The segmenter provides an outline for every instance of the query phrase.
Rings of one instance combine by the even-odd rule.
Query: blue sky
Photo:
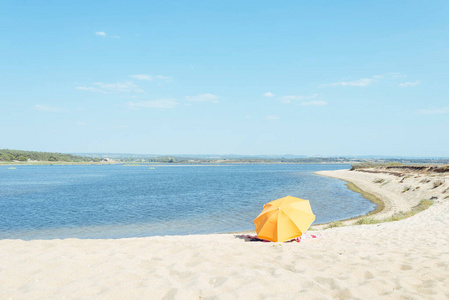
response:
[[[1,131],[0,148],[65,152],[108,152],[162,154],[256,154],[339,155],[382,155],[432,157],[449,157],[449,2],[444,1],[0,1],[0,71]]]

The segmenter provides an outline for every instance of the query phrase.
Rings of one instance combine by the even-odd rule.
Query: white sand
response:
[[[231,234],[157,237],[113,240],[83,240],[73,239],[40,241],[0,240],[0,299],[214,299],[379,299],[449,299],[449,199],[440,198],[431,208],[408,219],[397,222],[336,228],[321,231],[323,238],[283,244],[254,242],[246,242]],[[361,175],[366,190],[390,200],[392,207],[403,207],[395,201],[407,193],[386,193],[385,187],[402,184],[393,180],[384,186],[372,182],[379,174],[362,174],[358,172],[338,171],[334,176],[352,176]],[[438,192],[448,187],[448,179]],[[428,191],[434,194],[435,188]]]

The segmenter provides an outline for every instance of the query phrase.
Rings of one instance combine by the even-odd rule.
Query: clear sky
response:
[[[107,152],[157,154],[256,154],[339,155],[380,155],[434,157],[449,157],[449,1],[185,1],[37,1],[1,0],[0,5],[0,148],[73,153],[80,152]]]

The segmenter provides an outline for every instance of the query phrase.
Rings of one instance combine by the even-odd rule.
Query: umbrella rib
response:
[[[301,233],[301,234],[305,234],[304,233],[299,227],[296,223],[288,214],[283,211],[283,213],[295,226]],[[307,212],[301,212],[307,215],[309,215],[315,217],[315,215],[313,214],[311,214]]]
[[[292,219],[288,214],[282,211],[282,212],[288,219],[289,220],[290,220],[299,231],[299,233],[300,231],[302,235],[303,233],[302,231],[298,226]],[[279,237],[279,232],[278,235]]]
[[[266,220],[262,226],[260,227],[259,232],[262,232],[264,228],[264,227],[268,225],[268,220],[272,218],[277,212],[278,214],[277,210],[273,210],[270,215]],[[276,223],[276,235],[277,233],[277,227],[278,229],[277,221]]]

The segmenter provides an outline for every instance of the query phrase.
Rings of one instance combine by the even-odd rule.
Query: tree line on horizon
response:
[[[99,158],[86,157],[69,154],[46,152],[28,151],[18,150],[4,149],[0,149],[0,161],[10,162],[17,161],[21,162],[32,161],[37,161],[60,162],[99,162],[103,159]]]

